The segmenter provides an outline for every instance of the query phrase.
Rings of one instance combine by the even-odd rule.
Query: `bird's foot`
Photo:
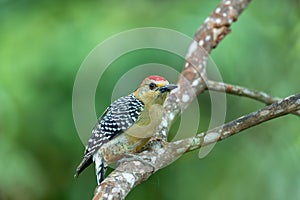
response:
[[[147,146],[147,148],[155,150],[156,149],[162,148],[166,146],[168,142],[167,142],[166,138],[155,136],[153,137],[149,140],[149,141],[146,146]]]

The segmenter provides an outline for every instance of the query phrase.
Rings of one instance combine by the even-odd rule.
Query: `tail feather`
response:
[[[105,173],[107,168],[107,164],[104,159],[100,156],[97,155],[97,153],[94,157],[95,165],[95,167],[97,179],[98,186],[104,179]]]
[[[76,170],[76,174],[75,172],[74,176],[76,179],[82,171],[90,165],[93,161],[92,156],[88,156],[90,157],[84,157],[80,164],[79,165]]]

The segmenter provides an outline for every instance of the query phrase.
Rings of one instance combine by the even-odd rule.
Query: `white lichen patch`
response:
[[[198,79],[194,80],[192,83],[192,85],[193,87],[198,86],[198,85],[200,81],[199,77]]]
[[[210,19],[211,18],[207,17],[204,22],[207,23]]]
[[[180,148],[176,150],[176,153],[179,154],[183,154],[186,150],[186,148]]]
[[[169,119],[172,121],[174,118],[175,117],[173,113],[170,113],[169,115]]]
[[[109,194],[109,197],[108,195],[107,200],[113,200],[114,198],[115,197],[111,194]]]
[[[224,29],[225,28],[214,28],[213,31],[213,40],[216,40],[222,32]]]
[[[155,157],[151,157],[151,163],[155,163],[157,158]]]
[[[269,114],[270,111],[266,110],[265,110],[261,112],[261,116],[265,116]]]
[[[132,187],[133,186],[135,182],[135,178],[132,174],[124,172],[122,174],[123,176],[130,185]]]
[[[161,132],[162,136],[167,136],[167,134],[165,130],[162,130]]]
[[[123,179],[121,177],[117,176],[113,177],[118,181],[121,181]]]
[[[112,193],[119,193],[120,192],[120,188],[115,187],[112,189]]]
[[[219,24],[220,22],[221,24],[221,20],[222,19],[219,18],[215,19],[215,22]]]
[[[229,0],[225,2],[225,5],[230,5],[231,3],[231,1]]]
[[[204,139],[204,143],[209,143],[216,142],[220,136],[221,135],[217,132],[213,132],[211,133],[210,133],[206,135],[205,135]]]
[[[208,34],[205,38],[206,41],[209,41],[211,38],[210,34],[209,36]]]
[[[189,95],[185,94],[182,96],[182,102],[186,103],[187,102],[188,102],[190,98]]]
[[[196,136],[203,137],[205,133],[203,132],[201,133],[200,133]]]
[[[135,166],[139,166],[141,163],[138,161],[133,161],[133,163]]]
[[[204,42],[205,41],[201,40],[197,43],[201,46],[203,46]]]
[[[158,154],[162,154],[166,151],[162,148],[161,148],[160,149],[159,148],[157,152]]]
[[[199,69],[202,69],[203,67],[204,66],[200,63],[198,66]]]
[[[228,131],[226,131],[222,133],[223,138],[224,138],[230,135],[230,132]]]
[[[269,98],[269,97],[265,92],[261,92],[261,96],[263,96],[265,98]]]
[[[300,103],[300,99],[299,99],[294,103],[297,105],[299,105]]]
[[[221,9],[221,8],[218,7],[215,12],[218,13],[220,13]]]
[[[198,46],[196,41],[193,41],[190,46],[188,50],[187,57],[189,57],[193,54],[192,53],[196,51],[197,47]]]
[[[108,193],[104,193],[103,196],[103,198],[108,198]]]
[[[248,89],[244,89],[244,93],[247,95],[250,95],[251,93],[252,92]]]
[[[163,127],[167,127],[168,125],[167,120],[165,119],[163,119],[161,123]]]
[[[183,141],[179,140],[174,142],[172,142],[176,145],[177,145],[181,143]]]
[[[238,118],[237,119],[237,120],[241,120],[246,116],[242,116]],[[258,113],[256,112],[253,114],[256,115]]]

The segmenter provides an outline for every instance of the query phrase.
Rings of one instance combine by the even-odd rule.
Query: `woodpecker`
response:
[[[153,75],[145,78],[137,89],[132,93],[126,96],[120,98],[113,102],[105,111],[98,120],[92,131],[92,135],[89,140],[84,152],[83,158],[76,171],[75,176],[76,177],[87,167],[93,162],[95,163],[96,174],[98,185],[104,180],[104,176],[107,166],[118,161],[125,155],[129,153],[137,153],[147,143],[159,124],[162,116],[162,106],[169,92],[177,87],[175,84],[170,84],[164,77]]]

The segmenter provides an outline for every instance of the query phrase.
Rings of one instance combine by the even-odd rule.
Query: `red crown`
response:
[[[165,78],[160,76],[152,75],[153,76],[149,76],[148,79],[156,81],[166,81],[166,79]]]

